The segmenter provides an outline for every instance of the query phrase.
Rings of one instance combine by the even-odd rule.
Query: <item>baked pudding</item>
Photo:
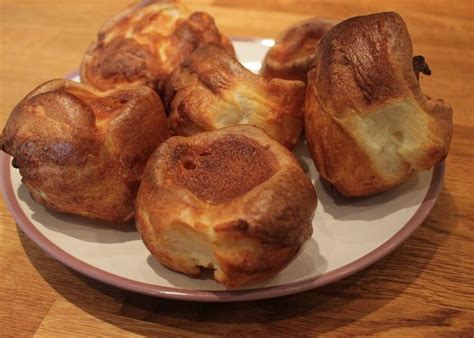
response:
[[[279,79],[267,80],[251,72],[242,66],[232,54],[214,45],[207,45],[199,48],[171,75],[166,92],[165,102],[168,106],[170,126],[174,135],[189,136],[200,132],[213,130],[234,125],[245,124],[256,126],[266,131],[270,137],[284,145],[291,148],[295,145],[303,127],[304,82],[298,81],[290,81]]]
[[[214,43],[233,53],[233,48],[229,40],[219,32],[212,17],[202,12],[193,12],[184,5],[178,1],[156,0],[140,1],[112,17],[103,25],[98,34],[97,40],[93,42],[85,54],[80,69],[81,81],[102,90],[132,85],[144,85],[149,86],[161,92],[171,72],[177,67],[201,44]]]
[[[13,110],[3,131],[0,142],[2,150],[13,157],[12,165],[19,169],[23,182],[30,192],[34,200],[50,209],[117,223],[126,222],[134,216],[134,202],[143,170],[150,154],[170,135],[165,113],[159,97],[153,90],[147,87],[137,87],[133,89],[100,92],[90,87],[67,80],[52,80],[41,85],[26,96]]]
[[[188,137],[170,137],[151,156],[144,173],[137,199],[136,217],[137,227],[147,248],[162,265],[176,271],[191,275],[199,275],[202,269],[212,269],[215,280],[229,288],[259,281],[271,277],[286,266],[295,256],[303,243],[312,235],[312,219],[317,203],[316,194],[312,184],[291,152],[270,138],[262,131],[255,127],[242,125],[225,128]]]
[[[405,23],[397,13],[389,12],[351,18],[338,24],[325,35],[318,46],[314,66],[309,72],[305,104],[305,132],[312,157],[320,174],[346,196],[366,196],[389,189],[405,181],[416,171],[429,169],[447,156],[452,136],[452,108],[442,100],[434,100],[424,94],[419,85],[418,75],[420,71],[430,74],[429,68],[421,56],[413,57],[411,40]]]
[[[326,32],[334,26],[339,21],[334,19],[315,17],[297,23],[287,29],[277,38],[273,47],[268,50],[262,63],[261,75],[266,78],[279,78],[291,80],[298,80],[306,82],[307,73],[314,58],[317,45]]]

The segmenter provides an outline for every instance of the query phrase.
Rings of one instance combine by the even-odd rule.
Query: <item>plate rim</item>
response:
[[[251,301],[279,297],[302,292],[329,284],[354,274],[364,269],[380,260],[390,253],[409,237],[426,218],[433,207],[442,188],[445,169],[444,161],[439,163],[434,167],[430,184],[427,192],[419,207],[405,225],[396,233],[386,241],[370,252],[346,265],[318,276],[280,285],[247,290],[236,290],[210,291],[168,287],[145,283],[123,277],[107,272],[78,259],[61,249],[39,231],[24,212],[19,204],[13,189],[10,164],[11,156],[2,152],[0,156],[0,167],[1,171],[0,188],[8,209],[19,227],[30,239],[44,251],[64,265],[89,277],[110,285],[129,291],[164,298],[189,301],[208,302]]]

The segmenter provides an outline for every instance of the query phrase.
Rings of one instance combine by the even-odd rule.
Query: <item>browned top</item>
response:
[[[95,75],[101,77],[103,81],[132,82],[145,78],[151,78],[153,73],[153,55],[143,46],[132,39],[117,37],[112,40],[109,44],[105,45],[99,41],[98,47],[87,74],[91,74],[86,78],[92,82],[89,76]],[[105,87],[96,86],[104,89]]]
[[[200,146],[193,146],[185,144],[178,145],[174,152],[172,165],[179,181],[200,198],[212,204],[223,203],[244,194],[268,179],[275,173],[277,161],[273,153],[245,136],[230,135],[218,139],[208,144]]]
[[[319,44],[317,59],[314,66],[318,73],[313,76],[317,85],[322,106],[336,114],[353,110],[359,112],[368,112],[370,108],[384,103],[392,98],[404,95],[407,90],[413,90],[417,98],[421,95],[412,66],[412,49],[411,40],[405,23],[398,13],[390,12],[385,12],[365,16],[353,17],[337,25],[326,34]]]
[[[309,57],[315,53],[315,49],[320,40],[324,35],[337,21],[333,20],[318,18],[311,18],[292,26],[287,30],[278,38],[274,47],[270,49],[266,56],[278,62],[283,63],[297,59]]]
[[[170,73],[195,49],[202,43],[212,43],[220,45],[233,53],[233,48],[228,39],[220,34],[212,18],[208,14],[200,12],[193,13],[185,6],[178,1],[162,1],[152,0],[137,4],[111,17],[99,32],[97,41],[90,46],[84,57],[81,67],[81,80],[103,90],[112,88],[127,84],[136,84],[147,85],[160,90]]]
[[[262,64],[261,74],[266,78],[279,78],[306,81],[307,73],[314,58],[316,53],[316,48],[321,38],[339,21],[332,19],[314,17],[298,23],[285,30],[276,41],[276,44],[268,51]]]

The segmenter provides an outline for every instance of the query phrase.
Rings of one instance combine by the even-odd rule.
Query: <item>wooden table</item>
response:
[[[192,1],[192,8],[206,11],[213,15],[222,31],[232,36],[250,36],[273,37],[286,26],[309,16],[316,15],[345,18],[349,16],[387,10],[397,10],[406,20],[413,40],[415,53],[425,55],[434,74],[422,81],[423,89],[434,98],[442,97],[454,107],[454,136],[447,164],[445,183],[439,199],[427,220],[400,248],[371,267],[351,277],[328,286],[296,295],[270,300],[244,303],[204,304],[164,300],[126,292],[100,283],[73,272],[44,253],[19,230],[1,199],[0,208],[0,336],[58,335],[153,335],[172,336],[224,335],[239,336],[295,335],[310,336],[325,333],[330,335],[375,334],[398,336],[474,336],[474,211],[473,197],[474,137],[474,1],[394,1],[322,1],[314,2],[291,0],[223,1]],[[4,124],[12,108],[23,96],[40,83],[53,78],[58,78],[78,67],[83,53],[106,18],[126,5],[130,1],[100,0],[55,1],[51,0],[0,0],[0,80],[0,126]]]

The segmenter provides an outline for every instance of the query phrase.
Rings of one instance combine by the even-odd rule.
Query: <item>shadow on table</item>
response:
[[[244,334],[250,335],[287,334],[291,332],[302,334],[307,333],[316,334],[336,330],[361,319],[382,308],[402,293],[422,274],[440,245],[448,238],[458,223],[455,201],[445,188],[441,194],[427,221],[422,224],[410,238],[391,254],[371,267],[348,278],[323,287],[295,295],[266,300],[237,303],[196,303],[161,299],[123,291],[103,284],[72,271],[48,257],[27,238],[24,234],[20,233],[21,241],[29,258],[43,278],[58,292],[75,305],[92,315],[121,328],[139,334],[147,335],[160,333],[159,328],[148,325],[139,325],[140,321],[157,324],[178,329],[181,334],[211,334],[215,335]],[[442,215],[443,225],[436,222]]]

